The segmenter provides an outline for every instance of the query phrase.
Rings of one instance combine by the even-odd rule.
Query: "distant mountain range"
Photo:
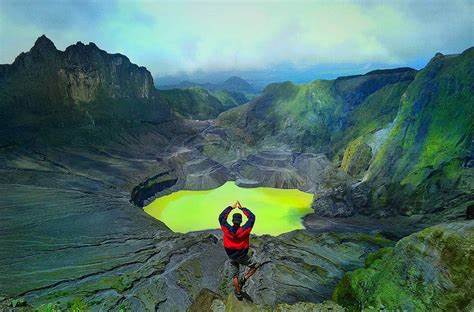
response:
[[[165,75],[158,75],[154,76],[155,84],[159,90],[164,86],[178,85],[184,81],[189,81],[201,84],[210,83],[219,84],[229,77],[236,76],[242,78],[254,87],[257,91],[262,91],[268,84],[289,81],[296,83],[307,83],[319,79],[335,79],[341,76],[348,76],[380,69],[385,69],[408,66],[417,69],[423,68],[430,58],[424,58],[415,62],[392,64],[380,63],[376,62],[356,64],[349,63],[331,64],[317,64],[305,66],[299,66],[289,63],[285,63],[266,68],[239,70],[206,71],[202,70],[190,73],[186,72],[181,72]]]
[[[247,95],[256,94],[257,90],[251,84],[245,80],[237,76],[233,76],[220,83],[201,83],[193,82],[186,80],[176,84],[157,86],[157,88],[161,90],[176,89],[185,89],[193,87],[200,87],[210,91],[216,91],[223,90],[231,92],[237,92],[242,93]]]

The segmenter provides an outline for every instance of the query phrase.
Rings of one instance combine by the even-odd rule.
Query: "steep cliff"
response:
[[[2,126],[0,141],[6,145],[30,140],[38,135],[38,131],[46,135],[54,130],[54,136],[59,136],[66,131],[65,137],[77,136],[76,132],[70,134],[71,128],[81,132],[80,136],[88,132],[95,132],[99,129],[123,129],[126,123],[135,124],[145,121],[150,122],[159,122],[171,117],[170,107],[156,100],[152,76],[145,68],[132,64],[126,56],[119,54],[109,54],[99,48],[93,43],[85,45],[80,42],[61,51],[57,50],[52,41],[43,35],[39,37],[29,52],[21,53],[11,65],[0,65],[0,108],[2,112],[0,119]]]
[[[424,69],[420,71],[401,98],[401,105],[387,138],[375,156],[366,178],[373,190],[371,194],[371,211],[385,207],[406,214],[434,212],[450,210],[451,217],[462,216],[467,206],[474,201],[474,164],[473,160],[474,108],[474,48],[470,48],[459,55],[446,56],[439,54],[434,57]]]

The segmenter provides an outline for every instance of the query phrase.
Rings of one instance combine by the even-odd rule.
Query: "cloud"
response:
[[[472,1],[399,1],[395,2],[369,1],[207,1],[109,1],[105,2],[87,1],[20,1],[2,0],[0,18],[1,51],[0,62],[11,62],[20,51],[28,50],[37,36],[46,33],[60,49],[79,40],[86,42],[93,41],[108,52],[119,52],[127,55],[136,63],[147,66],[156,76],[178,72],[262,69],[285,63],[300,67],[322,64],[360,64],[377,63],[397,65],[412,64],[420,60],[425,60],[438,51],[445,53],[459,52],[474,43],[474,5]]]

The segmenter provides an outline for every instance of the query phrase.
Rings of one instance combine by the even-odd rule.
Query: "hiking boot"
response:
[[[236,292],[238,291],[234,290],[234,293],[236,297],[239,301],[243,300],[243,296],[241,292]]]

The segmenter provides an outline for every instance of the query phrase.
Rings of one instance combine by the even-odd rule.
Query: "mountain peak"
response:
[[[245,80],[237,76],[232,76],[226,80],[222,83],[222,87],[230,91],[243,92],[247,92],[251,93],[254,92],[252,85],[251,85]]]
[[[226,83],[237,83],[235,82],[242,83],[249,83],[240,77],[236,76],[232,76],[230,77],[223,82]]]
[[[35,42],[34,46],[33,46],[32,50],[44,51],[53,50],[57,50],[53,42],[43,34],[43,35],[38,38]]]

